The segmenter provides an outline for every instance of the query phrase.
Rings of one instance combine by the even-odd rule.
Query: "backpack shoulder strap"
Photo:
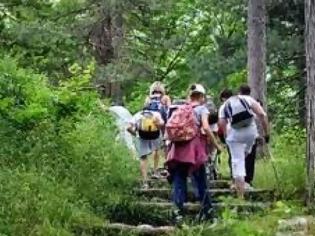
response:
[[[224,107],[224,114],[226,118],[231,118],[232,116],[232,109],[230,101],[227,101]]]
[[[246,99],[239,97],[239,100],[242,105],[247,111],[251,110],[251,109],[247,101],[246,100]]]

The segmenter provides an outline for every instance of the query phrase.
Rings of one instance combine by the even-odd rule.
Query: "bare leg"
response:
[[[236,179],[235,177],[235,182],[237,194],[239,198],[244,199],[245,186],[245,182],[244,177],[237,177]]]
[[[146,157],[142,157],[140,161],[140,169],[144,184],[145,183],[147,183],[148,177],[148,161]]]
[[[157,150],[153,152],[154,158],[154,172],[156,175],[156,172],[159,166],[159,151]]]

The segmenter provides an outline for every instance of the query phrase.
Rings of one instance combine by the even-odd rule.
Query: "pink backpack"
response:
[[[184,104],[186,105],[181,105],[173,112],[166,125],[166,131],[168,139],[173,142],[187,141],[191,140],[197,135],[198,129],[196,123],[196,119],[194,113],[193,106],[189,104]]]

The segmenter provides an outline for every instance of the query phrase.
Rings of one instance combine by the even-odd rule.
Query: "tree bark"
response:
[[[266,42],[266,15],[265,0],[249,0],[248,9],[248,81],[251,88],[253,97],[260,100],[266,107]]]
[[[305,0],[305,20],[306,24],[305,35],[306,63],[307,79],[307,203],[310,208],[314,204],[315,172],[315,114],[315,0]]]
[[[265,109],[267,108],[266,95],[266,11],[265,0],[248,0],[248,31],[247,35],[248,57],[248,83],[251,88],[251,93],[252,97],[262,102]],[[257,152],[262,155],[264,149],[262,145],[258,145]],[[262,126],[258,124],[259,133],[262,138],[263,132]],[[261,141],[259,144],[263,144]]]
[[[103,13],[103,19],[96,23],[92,29],[90,33],[89,40],[91,45],[92,45],[95,57],[99,65],[106,66],[112,63],[116,63],[121,57],[120,53],[121,47],[123,40],[123,18],[121,13],[118,7],[109,9],[105,9]],[[122,95],[121,82],[116,79],[117,76],[113,75],[114,76],[108,76],[98,81],[97,84],[101,89],[100,91],[103,97],[110,97],[115,104],[122,104]]]

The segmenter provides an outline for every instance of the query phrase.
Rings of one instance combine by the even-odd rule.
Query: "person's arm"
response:
[[[204,114],[202,114],[201,118],[202,128],[205,132],[207,136],[214,145],[219,151],[222,151],[222,149],[220,145],[218,143],[213,133],[210,129],[210,127],[208,121],[208,114],[206,113]]]
[[[227,123],[228,123],[226,119],[222,118],[220,118],[218,122],[219,127],[223,132],[224,137],[226,137],[227,131]]]
[[[155,116],[155,124],[158,128],[162,128],[164,125],[164,121],[159,113]]]
[[[228,120],[224,111],[225,106],[226,105],[222,104],[219,109],[218,116],[219,120],[218,121],[219,128],[223,133],[224,139],[224,141],[227,135],[228,121]]]
[[[265,136],[266,139],[269,139],[269,125],[268,118],[266,113],[262,107],[259,103],[255,101],[255,102],[252,103],[252,109],[256,115],[259,120],[261,121]]]
[[[135,125],[131,123],[130,122],[127,128],[127,131],[134,136],[136,136],[137,132],[136,131]]]

